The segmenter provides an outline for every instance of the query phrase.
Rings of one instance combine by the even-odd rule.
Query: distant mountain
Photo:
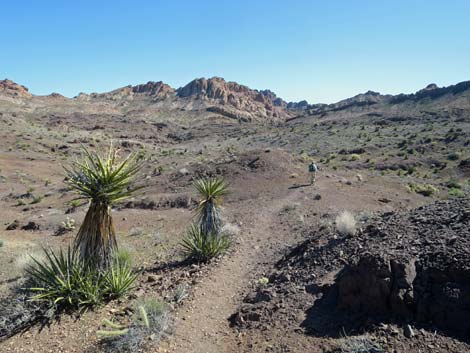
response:
[[[85,102],[103,104],[114,109],[122,109],[131,106],[135,109],[165,109],[169,111],[176,109],[191,111],[208,111],[242,121],[284,121],[303,114],[314,115],[340,111],[357,110],[366,110],[379,105],[416,104],[440,99],[446,97],[451,100],[467,94],[470,98],[470,80],[450,86],[441,88],[434,84],[430,84],[425,88],[413,94],[383,95],[377,92],[369,91],[332,104],[310,104],[305,100],[298,102],[287,102],[269,90],[258,90],[233,82],[227,81],[219,77],[213,77],[208,79],[204,78],[195,79],[184,86],[176,89],[161,81],[157,82],[150,81],[144,84],[126,86],[109,92],[88,94],[82,93],[71,99],[64,97],[58,93],[54,93],[48,96],[35,96],[30,93],[27,88],[7,79],[0,81],[0,96],[9,100],[22,99],[41,99],[41,104],[58,104],[58,102]]]
[[[392,107],[399,104],[409,103],[412,104],[420,104],[433,103],[440,99],[447,99],[447,105],[451,101],[460,98],[464,96],[470,98],[470,81],[464,81],[457,84],[446,87],[439,88],[436,84],[430,84],[424,88],[412,94],[384,95],[377,92],[371,91],[331,104],[316,104],[308,105],[304,110],[311,114],[322,114],[327,112],[331,112],[362,109],[366,109],[378,105],[389,105]]]

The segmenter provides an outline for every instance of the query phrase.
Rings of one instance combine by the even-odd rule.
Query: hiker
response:
[[[318,170],[318,169],[317,165],[313,162],[311,162],[308,169],[309,169],[310,175],[310,185],[313,185],[315,183],[316,179],[316,174]]]

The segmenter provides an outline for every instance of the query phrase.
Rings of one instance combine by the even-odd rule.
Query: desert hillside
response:
[[[333,104],[287,102],[268,89],[258,90],[218,77],[198,78],[177,89],[161,81],[119,88],[109,92],[84,94],[69,98],[57,93],[39,97],[12,80],[0,81],[0,292],[0,352],[81,352],[132,351],[176,353],[307,352],[470,352],[470,263],[470,80],[443,88],[432,84],[413,94],[390,95],[369,91]],[[44,259],[43,248],[64,249],[74,242],[90,205],[88,200],[77,201],[64,170],[84,158],[84,151],[104,151],[112,144],[121,159],[132,152],[141,167],[134,178],[141,189],[111,206],[118,244],[131,258],[135,282],[123,296],[113,297],[83,312],[58,303],[49,306],[29,300],[27,269],[33,258]],[[194,185],[200,180],[223,180],[228,187],[220,201],[221,228],[230,245],[207,262],[185,253],[182,243],[202,202]],[[126,331],[138,311],[136,303],[151,296],[165,306],[165,323],[132,345],[98,335],[107,319]],[[313,185],[308,167],[314,161],[319,168]]]

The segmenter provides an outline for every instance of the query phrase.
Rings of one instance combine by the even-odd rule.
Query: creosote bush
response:
[[[409,191],[417,193],[427,197],[431,196],[439,192],[437,188],[430,184],[408,184],[407,187]]]
[[[353,236],[355,235],[357,230],[356,227],[356,221],[353,215],[348,211],[344,211],[336,217],[335,221],[338,232],[342,235],[349,236]]]

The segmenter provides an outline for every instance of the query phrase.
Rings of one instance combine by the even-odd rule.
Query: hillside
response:
[[[178,89],[159,81],[68,98],[56,93],[40,97],[11,80],[0,81],[0,275],[0,352],[103,352],[108,348],[96,335],[105,319],[127,324],[137,301],[150,295],[167,304],[171,315],[171,330],[165,331],[161,342],[145,340],[145,352],[202,353],[265,352],[350,352],[362,344],[370,348],[367,352],[470,352],[468,326],[458,312],[468,313],[468,201],[470,186],[470,85],[468,81],[444,88],[431,85],[411,95],[384,95],[370,91],[330,105],[285,101],[269,90],[257,90],[218,77],[197,79]],[[120,149],[120,156],[134,151],[144,163],[137,180],[147,187],[135,197],[115,205],[112,210],[120,247],[129,251],[140,276],[129,294],[81,314],[69,312],[47,320],[44,327],[36,321],[39,310],[16,294],[24,285],[24,269],[32,254],[39,257],[43,247],[65,248],[74,238],[88,208],[88,202],[77,203],[65,182],[63,168],[82,156],[82,147],[95,151],[112,144]],[[192,184],[201,177],[224,177],[231,192],[222,199],[222,218],[233,242],[228,253],[208,263],[187,262],[180,248],[199,201]],[[349,234],[340,229],[342,211],[349,211],[355,221]],[[308,166],[314,160],[320,168],[315,185],[310,185]],[[400,270],[414,272],[401,287]],[[451,324],[442,313],[443,304],[450,312]],[[363,280],[371,285],[354,287]],[[421,298],[431,293],[434,299]]]

